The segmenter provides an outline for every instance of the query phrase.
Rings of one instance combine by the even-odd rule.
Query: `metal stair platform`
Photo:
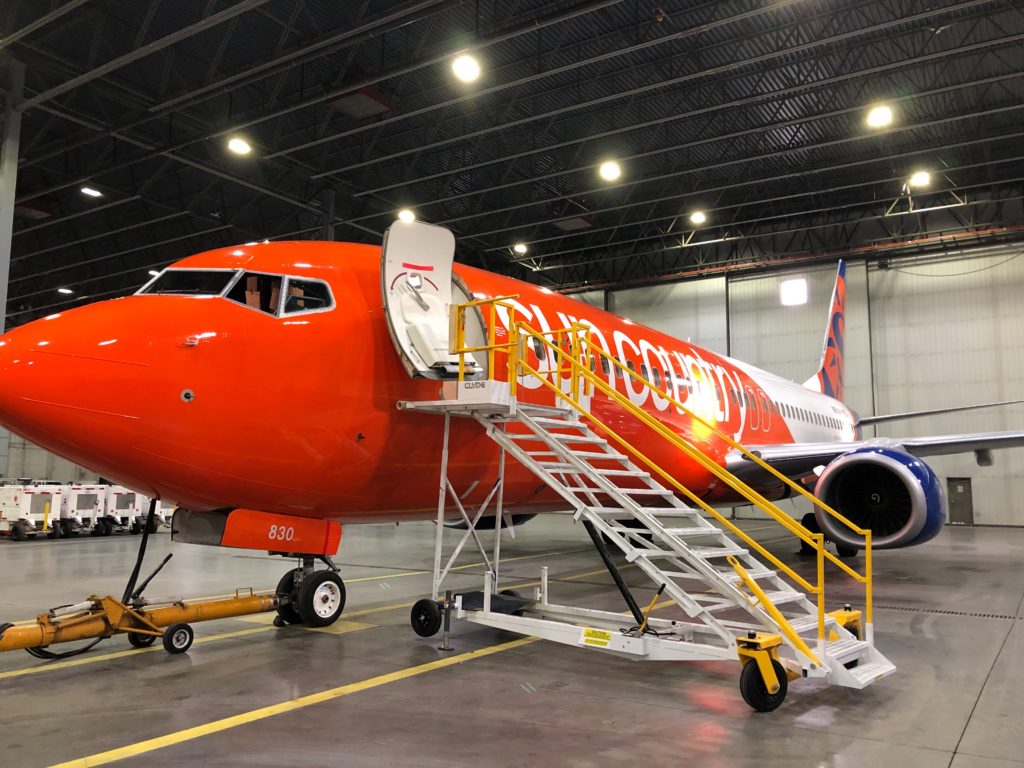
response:
[[[527,404],[484,396],[474,401],[438,401],[406,403],[404,409],[474,418],[506,455],[523,465],[565,501],[577,520],[589,524],[630,563],[641,570],[685,614],[685,620],[647,618],[647,630],[639,633],[622,614],[556,605],[549,600],[545,569],[534,600],[524,603],[520,616],[490,609],[488,595],[494,585],[488,571],[483,607],[458,604],[458,617],[482,624],[632,658],[676,660],[736,659],[738,639],[766,633],[782,636],[783,652],[778,655],[791,676],[827,678],[833,684],[859,689],[895,671],[890,661],[830,616],[826,620],[826,640],[818,640],[818,606],[752,555],[748,547],[736,541],[595,432],[573,408]],[[749,593],[729,560],[734,560],[757,582],[790,631]]]

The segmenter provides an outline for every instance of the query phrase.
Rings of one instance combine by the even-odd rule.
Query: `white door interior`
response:
[[[452,303],[452,268],[455,242],[453,234],[445,228],[418,222],[408,223],[397,221],[384,233],[381,272],[383,300],[389,329],[397,350],[411,375],[433,378],[447,378],[457,375],[459,360],[450,350],[450,310]],[[467,372],[476,373],[479,369],[474,358],[466,355]]]

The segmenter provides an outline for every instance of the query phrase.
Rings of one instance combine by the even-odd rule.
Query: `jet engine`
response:
[[[872,546],[876,549],[891,549],[921,544],[935,537],[946,521],[947,501],[938,478],[930,467],[918,458],[891,447],[873,446],[856,449],[838,457],[828,464],[816,483],[815,495],[856,525],[872,531]],[[828,538],[844,548],[863,548],[863,538],[823,511],[816,509],[816,517],[821,530]]]

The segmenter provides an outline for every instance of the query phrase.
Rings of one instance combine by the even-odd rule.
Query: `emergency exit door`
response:
[[[949,507],[949,523],[956,525],[974,525],[971,478],[957,478],[949,477],[947,481],[947,495]]]

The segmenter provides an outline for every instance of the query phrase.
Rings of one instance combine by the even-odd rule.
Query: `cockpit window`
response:
[[[227,294],[227,298],[249,307],[276,316],[280,301],[282,280],[281,276],[246,272],[239,279]]]
[[[333,303],[330,291],[327,285],[321,282],[292,278],[288,278],[284,310],[284,314],[291,314],[328,309],[332,307]]]
[[[232,270],[166,270],[140,292],[144,294],[219,295],[227,286],[236,273]]]

